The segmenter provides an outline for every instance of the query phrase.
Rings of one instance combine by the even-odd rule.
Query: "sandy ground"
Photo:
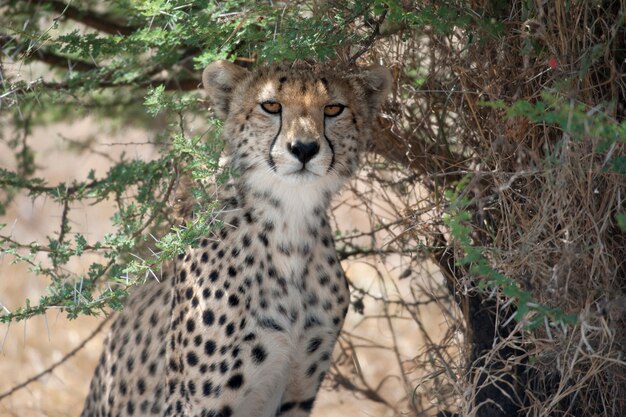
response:
[[[424,373],[411,366],[411,360],[423,345],[416,323],[401,315],[390,320],[383,318],[383,304],[365,299],[367,318],[350,310],[345,327],[353,338],[340,341],[345,349],[352,342],[351,357],[342,359],[341,370],[347,374],[359,372],[371,387],[381,386],[379,392],[390,403],[397,404],[400,413],[407,409],[402,399],[411,394],[402,380],[417,381]],[[123,136],[107,132],[87,120],[71,125],[59,125],[36,130],[30,141],[38,152],[37,156],[41,169],[37,174],[52,183],[85,177],[90,169],[95,168],[97,173],[103,174],[112,160],[123,150],[130,156],[149,158],[154,156],[152,147],[141,145],[116,146],[111,143],[128,142],[140,143],[145,141],[145,134],[138,130],[125,130]],[[97,327],[103,317],[82,317],[70,322],[61,312],[49,311],[46,315],[10,325],[0,325],[0,394],[42,371],[71,351]],[[0,416],[62,416],[75,417],[79,415],[105,334],[101,332],[61,366],[31,384],[0,401]],[[22,242],[41,241],[57,227],[62,208],[41,198],[34,201],[25,196],[18,196],[0,223],[9,224],[1,233]],[[22,265],[14,265],[10,256],[0,256],[0,303],[10,310],[21,306],[27,297],[35,303],[45,291],[46,281],[35,277]],[[386,406],[345,390],[329,390],[327,384],[318,397],[313,415],[317,417],[328,416],[375,416],[380,417],[397,415]],[[362,288],[368,288],[374,293],[399,296],[409,291],[410,280],[398,280],[391,274],[377,277],[371,264],[363,263],[343,264],[350,279]],[[73,229],[94,240],[111,229],[110,211],[100,204],[97,208],[86,206],[73,207]],[[65,151],[62,137],[77,138],[95,134],[104,138],[96,148],[100,153],[87,156],[73,156]],[[448,329],[441,312],[435,305],[419,311],[428,325],[428,336],[436,340]],[[363,214],[346,210],[340,214],[339,221],[357,229],[367,223]],[[0,142],[0,166],[11,167],[10,159],[5,157],[7,150]],[[69,265],[74,270],[86,269],[90,262],[86,258]],[[376,341],[376,345],[396,346],[397,356],[385,349],[375,348],[367,341]],[[434,273],[434,278],[425,274],[424,280],[439,279],[433,268],[427,265],[425,269]],[[386,262],[402,264],[401,257],[389,257]],[[341,350],[337,349],[335,357],[341,357]]]

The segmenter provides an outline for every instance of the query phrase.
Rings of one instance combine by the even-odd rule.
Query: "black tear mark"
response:
[[[279,118],[279,125],[277,134],[276,134],[271,143],[269,148],[268,157],[268,163],[271,169],[275,172],[277,172],[276,165],[274,160],[272,156],[272,151],[281,132],[282,128],[282,112],[278,114]]]
[[[323,127],[324,137],[328,144],[330,148],[332,156],[331,162],[328,168],[327,173],[329,172],[333,169],[335,162],[335,152],[334,147],[331,141],[328,137],[326,133],[326,118],[324,118],[324,125]]]

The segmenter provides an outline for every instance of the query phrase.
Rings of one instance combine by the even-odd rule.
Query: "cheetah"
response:
[[[264,417],[284,416],[301,417],[310,415],[318,389],[330,365],[331,355],[349,305],[349,288],[334,247],[327,211],[332,197],[357,168],[359,153],[367,147],[372,135],[372,123],[393,82],[389,71],[380,65],[354,72],[306,62],[273,64],[250,71],[227,61],[216,61],[203,71],[203,83],[216,115],[224,121],[222,136],[237,174],[218,191],[223,227],[163,267],[163,279],[136,288],[110,330],[85,403],[82,417],[129,416]]]

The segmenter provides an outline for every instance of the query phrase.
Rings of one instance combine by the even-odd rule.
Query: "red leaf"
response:
[[[553,70],[557,69],[558,65],[558,64],[554,56],[551,56],[549,60],[549,65],[552,70]]]

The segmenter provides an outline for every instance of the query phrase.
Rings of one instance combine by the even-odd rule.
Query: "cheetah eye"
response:
[[[271,114],[277,114],[281,112],[282,110],[282,106],[280,103],[272,101],[267,101],[260,104],[264,111],[265,111]]]
[[[342,113],[345,107],[344,105],[340,104],[332,104],[324,107],[324,112],[325,116],[330,117],[335,117]]]

